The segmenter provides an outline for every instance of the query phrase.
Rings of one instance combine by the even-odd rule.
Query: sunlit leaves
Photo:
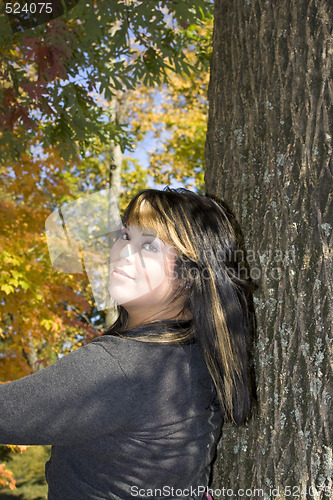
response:
[[[90,91],[103,92],[108,100],[118,90],[133,89],[139,80],[148,85],[166,82],[171,68],[189,73],[191,65],[183,50],[191,40],[184,34],[184,28],[203,18],[208,5],[205,0],[186,1],[111,1],[101,0],[97,2],[80,2],[63,17],[55,19],[46,25],[11,36],[0,33],[1,63],[0,84],[0,162],[16,161],[25,148],[28,140],[43,121],[44,145],[56,145],[62,158],[75,158],[75,148],[72,143],[78,143],[81,150],[89,143],[94,148],[94,138],[98,137],[103,142],[118,140],[115,128],[106,126],[101,117],[102,113],[91,100]],[[73,85],[73,78],[81,83]]]
[[[120,209],[124,210],[132,198],[134,193],[147,188],[148,174],[147,170],[141,166],[138,160],[129,160],[128,158],[124,158],[121,176],[122,180],[122,185],[124,188],[122,191],[120,201]]]
[[[138,140],[144,140],[147,134],[153,134],[155,141],[155,146],[149,153],[149,174],[158,185],[168,185],[178,182],[197,189],[203,189],[204,181],[204,153],[207,125],[207,116],[208,108],[207,95],[209,76],[210,43],[212,35],[212,17],[208,16],[204,25],[189,25],[186,30],[186,36],[197,44],[189,48],[185,53],[190,65],[198,70],[187,72],[176,65],[173,72],[168,72],[169,83],[152,89],[142,86],[136,89],[130,113],[130,129]]]
[[[67,275],[54,270],[51,266],[44,232],[45,220],[55,206],[68,198],[70,194],[69,187],[61,171],[66,169],[64,163],[55,150],[44,151],[43,161],[24,153],[20,161],[14,164],[12,168],[1,168],[0,173],[1,182],[0,195],[0,216],[2,223],[0,227],[0,309],[1,354],[0,380],[11,380],[27,374],[36,369],[35,362],[48,364],[62,348],[65,339],[75,335],[92,335],[92,326],[78,321],[80,314],[89,313],[92,307],[87,278],[83,275]]]
[[[8,487],[12,490],[16,489],[15,488],[15,481],[13,475],[13,473],[5,467],[5,464],[0,464],[0,486],[4,487]]]

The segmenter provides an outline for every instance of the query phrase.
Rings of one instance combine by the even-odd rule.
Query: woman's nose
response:
[[[119,254],[120,258],[128,258],[134,255],[134,251],[132,245],[129,243],[127,243],[121,250]]]

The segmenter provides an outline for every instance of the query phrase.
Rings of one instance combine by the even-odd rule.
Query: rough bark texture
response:
[[[258,327],[255,358],[259,403],[258,416],[244,428],[225,426],[214,473],[213,488],[224,488],[219,497],[246,498],[332,498],[332,415],[332,305],[333,273],[332,251],[333,229],[333,105],[333,2],[329,0],[216,0],[213,51],[209,95],[210,107],[206,151],[206,192],[223,198],[237,218],[243,232],[252,276],[259,286],[255,298]]]
[[[111,141],[107,157],[109,172],[109,185],[108,187],[112,189],[113,196],[115,197],[118,207],[119,203],[121,191],[121,173],[123,158],[121,147],[113,141]],[[118,103],[116,98],[113,98],[109,103],[110,119],[116,123],[123,120],[127,107],[126,100],[125,102],[124,109],[119,111]],[[105,313],[105,328],[108,328],[117,320],[118,313],[115,301],[114,306],[107,309]],[[110,220],[113,220],[114,214],[110,213]],[[113,30],[111,30],[111,36],[115,35],[114,34]]]

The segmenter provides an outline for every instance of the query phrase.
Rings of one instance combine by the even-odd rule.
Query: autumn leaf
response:
[[[0,465],[0,486],[4,487],[8,487],[12,490],[16,490],[16,483],[14,479],[13,474],[10,470],[6,469],[4,462]]]

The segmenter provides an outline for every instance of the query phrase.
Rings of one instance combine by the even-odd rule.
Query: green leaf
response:
[[[22,280],[19,282],[19,284],[22,288],[22,289],[26,290],[30,288],[29,282],[28,284],[26,281]]]
[[[10,285],[7,284],[3,284],[0,286],[0,290],[4,291],[7,295],[14,292],[14,287]]]

